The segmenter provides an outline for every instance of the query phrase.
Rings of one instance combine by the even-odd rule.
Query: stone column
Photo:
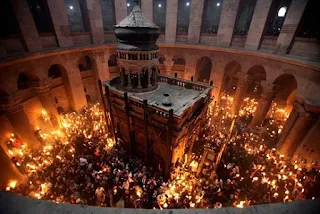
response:
[[[120,76],[122,87],[125,87],[125,77],[126,71],[123,71],[121,68],[120,72]]]
[[[200,35],[202,20],[203,8],[204,4],[204,0],[192,0],[191,2],[190,17],[188,33],[188,43],[194,44],[198,44],[200,40]]]
[[[291,44],[293,42],[295,34],[296,31],[308,1],[306,0],[292,0],[291,4],[288,10],[279,36],[278,37],[275,50],[274,49],[274,53],[283,55],[289,53]]]
[[[51,122],[54,127],[58,127],[58,125],[59,113],[58,113],[54,99],[54,98],[51,93],[51,78],[46,79],[41,81],[33,82],[33,87],[35,91],[38,95],[40,101],[43,107],[48,113],[50,117]]]
[[[86,96],[84,90],[83,84],[80,72],[78,67],[74,64],[66,68],[66,74],[63,74],[62,76],[66,91],[72,110],[77,111],[79,111],[83,109],[87,104]]]
[[[286,138],[279,149],[279,153],[291,157],[296,150],[303,139],[306,135],[310,127],[312,120],[312,115],[309,113],[305,111],[301,112],[299,112],[299,116],[290,131]]]
[[[248,87],[248,81],[247,76],[241,76],[238,83],[235,94],[232,106],[231,112],[233,115],[237,115],[240,109],[243,99],[246,94]]]
[[[320,117],[318,117],[317,121],[308,132],[299,146],[295,152],[294,155],[297,159],[297,160],[301,159],[298,157],[302,157],[307,161],[306,165],[307,169],[312,167],[312,162],[316,160],[319,164],[320,158]]]
[[[73,46],[73,40],[71,36],[71,31],[69,25],[68,19],[64,4],[64,0],[47,0],[47,2],[51,17],[56,37],[57,41],[59,47],[68,47]]]
[[[106,60],[106,56],[104,51],[98,51],[96,52],[91,52],[91,54],[89,54],[91,57],[92,64],[92,68],[95,84],[96,93],[100,95],[100,91],[99,79],[103,83],[110,79],[108,63],[107,65]],[[98,100],[102,103],[101,96],[98,96]],[[104,86],[103,88],[103,94],[104,92]]]
[[[7,185],[10,181],[15,180],[19,183],[23,181],[26,177],[23,176],[23,175],[17,168],[5,151],[6,148],[2,148],[2,146],[0,146],[0,154],[1,168],[0,187],[1,189],[5,189],[6,187],[6,183]]]
[[[92,52],[91,57],[92,55],[93,63],[93,70],[97,80],[99,79],[103,82],[105,82],[110,79],[109,67],[108,66],[107,59],[105,58],[109,58],[105,53],[104,51],[99,51],[95,52]]]
[[[141,72],[139,71],[137,72],[138,78],[138,83],[137,88],[142,88],[141,81]]]
[[[165,42],[168,43],[175,43],[176,37],[177,24],[177,20],[178,0],[169,0],[171,1],[167,1],[166,14],[166,19],[165,38]]]
[[[132,88],[131,77],[131,73],[129,70],[128,75],[128,88]]]
[[[148,86],[146,87],[151,88],[152,87],[151,83],[152,71],[151,69],[148,69],[148,75],[147,73],[148,79]]]
[[[86,0],[86,5],[88,13],[89,23],[92,40],[93,44],[99,45],[100,44],[104,44],[105,40],[104,39],[104,34],[102,17],[101,10],[100,0]]]
[[[257,0],[256,4],[252,18],[248,34],[245,45],[245,49],[252,50],[258,50],[263,34],[263,32],[266,22],[270,9],[272,2],[272,0]]]
[[[281,132],[281,134],[278,142],[277,143],[277,148],[279,149],[288,135],[290,131],[295,123],[299,115],[299,108],[301,108],[301,105],[297,103],[295,103],[294,107],[291,112],[288,119],[287,120]]]
[[[115,10],[116,23],[118,23],[124,19],[127,15],[127,1],[125,0],[114,0]]]
[[[240,0],[224,0],[223,3],[221,15],[219,25],[217,36],[217,45],[220,46],[225,47],[229,47],[231,44],[235,22],[236,17]]]
[[[20,30],[24,43],[27,52],[34,52],[38,51],[42,49],[42,46],[40,41],[38,32],[33,19],[27,0],[11,0],[15,15],[19,25]]]
[[[141,7],[143,14],[148,20],[153,21],[153,0],[141,0]]]
[[[171,60],[165,60],[164,63],[165,70],[165,74],[168,75],[172,76],[172,69],[174,62]]]
[[[39,146],[39,142],[34,133],[34,131],[30,122],[27,115],[24,110],[22,99],[20,91],[18,91],[18,92],[10,96],[1,99],[2,102],[0,107],[7,115],[7,117],[14,131],[17,135],[22,141],[22,142],[27,143],[30,148],[34,149]]]
[[[265,88],[261,95],[256,111],[250,125],[253,126],[261,126],[271,106],[272,102],[275,97],[275,93],[273,89],[271,88]]]

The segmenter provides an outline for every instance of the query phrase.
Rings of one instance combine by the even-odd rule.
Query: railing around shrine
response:
[[[205,84],[200,83],[186,80],[179,79],[174,77],[163,75],[158,75],[159,82],[164,82],[173,85],[175,85],[189,89],[200,91],[204,94],[202,98],[195,103],[181,115],[173,115],[173,129],[176,130],[180,129],[186,122],[190,120],[190,116],[192,116],[194,111],[195,113],[201,105],[208,99],[207,95],[210,91],[212,87]],[[124,93],[126,92],[117,89],[117,86],[120,82],[120,77],[116,77],[108,80],[107,86],[111,89],[110,94],[112,102],[118,106],[118,107],[123,109],[124,103]],[[156,106],[148,105],[148,114],[151,119],[155,121],[159,122],[163,124],[166,122],[169,117],[169,111]],[[144,100],[136,96],[129,96],[129,107],[131,112],[135,112],[137,114],[142,115],[144,111],[143,101]]]
[[[209,90],[212,87],[208,87],[208,85],[197,82],[189,81],[188,80],[184,80],[177,78],[165,75],[159,75],[159,80],[160,82],[164,82],[173,85],[175,85],[187,88],[187,89],[191,89],[199,91],[203,91],[207,89]]]

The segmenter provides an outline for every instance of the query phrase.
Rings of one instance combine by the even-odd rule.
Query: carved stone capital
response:
[[[16,112],[22,108],[23,108],[22,103],[22,96],[21,91],[17,91],[17,92],[11,95],[6,96],[4,97],[0,97],[0,110],[8,113],[12,113]]]
[[[43,80],[39,80],[33,81],[32,80],[31,85],[37,94],[45,94],[50,92],[51,88],[51,80],[53,79],[49,78],[47,78]]]

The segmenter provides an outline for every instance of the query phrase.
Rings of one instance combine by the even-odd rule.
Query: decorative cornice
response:
[[[276,61],[290,64],[302,67],[316,71],[320,71],[320,64],[310,61],[299,59],[286,57],[273,54],[259,52],[246,50],[241,50],[229,48],[225,48],[210,46],[199,45],[177,44],[159,44],[159,48],[187,48],[199,50],[199,49],[204,50],[215,51],[219,52],[237,54],[242,55],[259,57]],[[84,47],[76,47],[65,49],[59,49],[48,51],[33,53],[29,53],[19,58],[11,59],[13,58],[0,62],[0,67],[4,67],[33,60],[39,59],[52,56],[51,57],[59,55],[63,55],[77,52],[92,51],[102,51],[106,50],[110,48],[116,48],[116,44],[110,44],[106,45],[95,45]]]

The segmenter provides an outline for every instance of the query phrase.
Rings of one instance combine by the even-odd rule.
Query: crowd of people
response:
[[[247,128],[257,104],[255,100],[246,97],[241,110],[236,120],[230,113],[230,108],[233,100],[231,96],[222,96],[221,102],[211,106],[207,114],[207,121],[200,131],[191,154],[172,168],[170,179],[166,180],[162,177],[161,170],[154,166],[148,166],[140,159],[127,153],[122,148],[109,133],[103,113],[96,104],[80,113],[73,113],[63,116],[59,130],[49,132],[41,131],[40,136],[43,140],[44,147],[42,152],[31,152],[23,143],[19,148],[11,149],[12,159],[17,166],[27,177],[26,181],[14,187],[9,186],[6,190],[21,195],[48,200],[58,203],[67,203],[103,206],[158,209],[175,208],[218,208],[230,206],[241,207],[258,204],[284,202],[302,199],[311,199],[320,195],[320,169],[303,169],[296,163],[292,163],[283,156],[278,154],[274,146],[279,131],[283,126],[288,114],[274,105],[269,112],[269,119],[264,133],[253,131]],[[211,161],[207,160],[201,170],[198,177],[197,173],[205,147],[217,154],[222,151],[221,159],[217,165]],[[12,139],[9,143],[16,142]]]

